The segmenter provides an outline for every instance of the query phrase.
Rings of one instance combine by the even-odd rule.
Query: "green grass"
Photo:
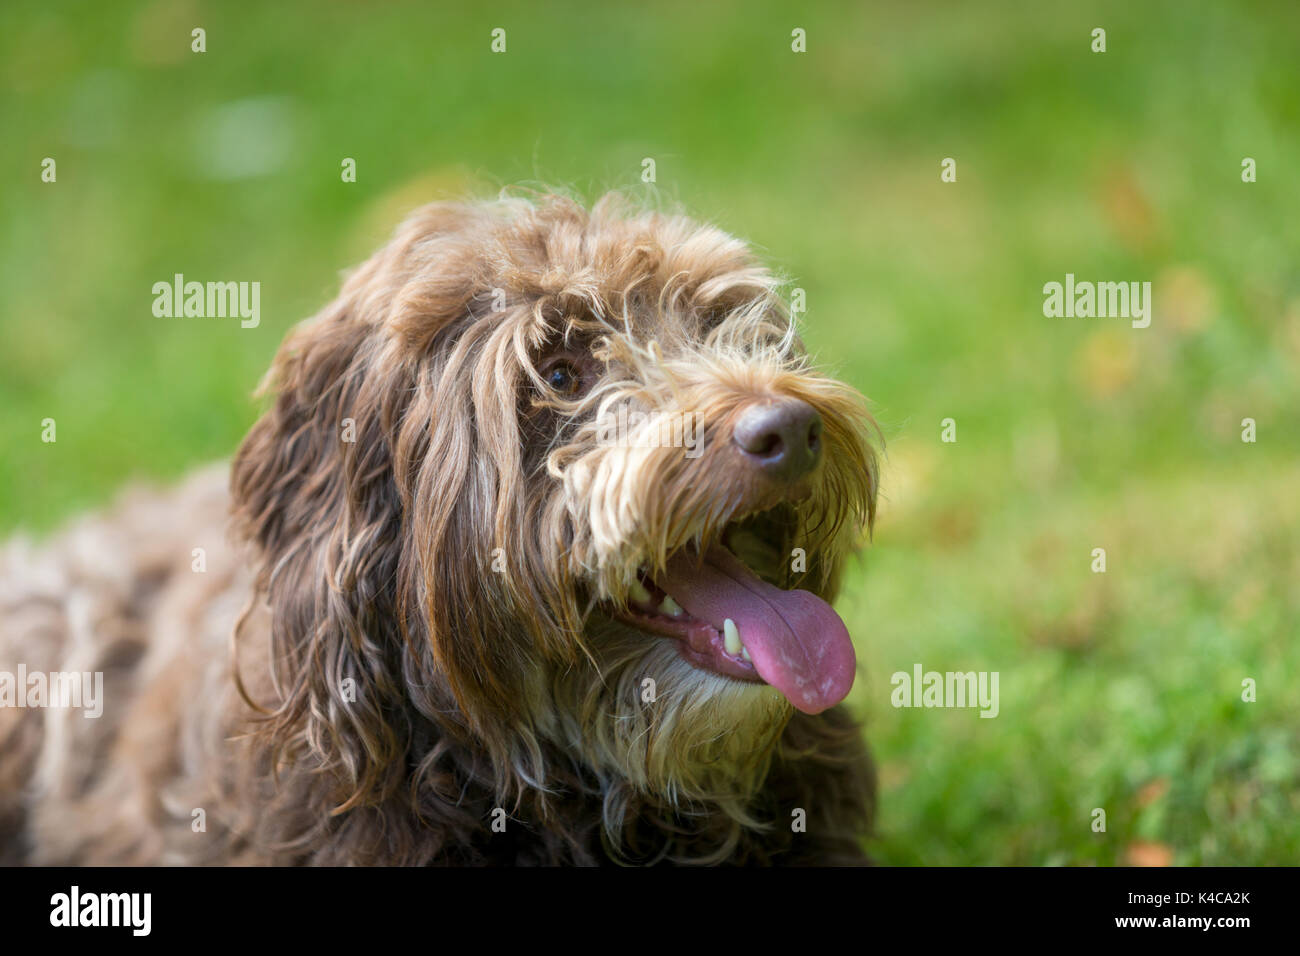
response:
[[[231,452],[258,411],[249,396],[286,328],[330,299],[341,269],[361,259],[415,203],[526,180],[640,192],[641,159],[656,159],[659,193],[753,241],[808,294],[807,341],[871,398],[890,442],[876,542],[849,576],[841,604],[868,672],[851,699],[868,720],[884,783],[878,858],[887,863],[1111,864],[1149,858],[1204,864],[1300,863],[1300,633],[1300,189],[1295,158],[1300,154],[1300,9],[1291,4],[828,4],[786,13],[780,4],[685,3],[643,8],[517,3],[476,14],[424,4],[9,3],[0,8],[0,449],[0,529],[46,530],[137,477],[166,479]],[[153,318],[150,287],[174,274],[261,281],[263,324]],[[1155,321],[1142,331],[1120,320],[1044,319],[1041,287],[1064,276],[1154,282]],[[891,708],[889,676],[920,661],[927,669],[999,671],[1002,713]],[[489,30],[507,28],[508,53],[489,53]],[[206,27],[208,53],[188,52],[192,27]],[[358,159],[359,182],[340,183],[342,157]],[[958,182],[940,183],[940,159],[957,158]],[[808,30],[808,54],[789,52],[794,26]],[[1241,157],[1257,159],[1259,182],[1240,182]],[[38,181],[43,157],[57,158],[57,184]],[[1089,52],[1094,26],[1108,29],[1108,52]],[[43,418],[57,419],[58,443],[39,441]],[[958,442],[940,442],[940,420],[957,420]],[[1244,417],[1258,421],[1256,444],[1239,440]],[[1094,547],[1107,549],[1107,573],[1090,572]],[[1257,680],[1258,701],[1241,701],[1242,679]],[[1106,833],[1091,831],[1093,808],[1107,811]]]

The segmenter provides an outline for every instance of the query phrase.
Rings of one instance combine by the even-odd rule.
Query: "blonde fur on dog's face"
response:
[[[561,763],[579,762],[588,785],[601,789],[606,842],[619,845],[630,800],[647,799],[676,812],[708,803],[735,828],[762,825],[746,810],[794,710],[772,687],[699,668],[678,653],[683,641],[638,627],[628,601],[685,549],[703,554],[718,543],[751,550],[752,570],[784,589],[800,585],[829,600],[843,556],[872,516],[877,477],[861,397],[811,368],[769,276],[738,240],[680,217],[629,213],[611,196],[588,212],[564,199],[427,206],[408,219],[392,242],[351,276],[335,304],[288,336],[265,383],[279,398],[238,452],[232,482],[239,524],[264,552],[260,584],[272,610],[271,657],[278,680],[261,731],[278,767],[308,761],[336,776],[334,812],[372,804],[398,783],[393,770],[410,743],[392,719],[407,698],[421,715],[488,756],[483,768],[501,798],[549,812]],[[801,399],[821,416],[824,460],[815,472],[777,483],[738,455],[731,430],[747,407],[784,399]],[[354,703],[341,701],[338,687],[347,678],[360,686]],[[652,439],[674,434],[694,440],[690,449]],[[608,424],[635,423],[610,441]]]

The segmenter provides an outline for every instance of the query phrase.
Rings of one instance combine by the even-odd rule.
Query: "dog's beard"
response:
[[[676,811],[689,815],[693,806],[713,805],[744,826],[761,825],[747,815],[746,803],[762,783],[772,759],[773,747],[794,710],[781,694],[766,684],[739,681],[698,669],[683,659],[672,638],[652,636],[597,612],[589,625],[588,642],[596,658],[598,680],[576,668],[564,672],[556,679],[550,731],[600,776],[605,798],[605,831],[619,833],[628,802],[636,794],[651,794]]]

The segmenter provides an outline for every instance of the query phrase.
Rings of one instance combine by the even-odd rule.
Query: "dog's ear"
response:
[[[235,525],[260,549],[259,590],[266,598],[271,613],[270,655],[278,687],[260,687],[246,695],[254,705],[270,709],[263,732],[270,741],[275,764],[298,761],[313,769],[337,770],[343,787],[330,795],[337,807],[371,802],[400,785],[406,729],[391,717],[400,700],[401,660],[392,618],[393,584],[400,555],[402,509],[393,482],[383,417],[392,410],[370,396],[375,328],[356,313],[357,302],[346,294],[319,316],[296,329],[280,349],[266,384],[276,393],[274,404],[253,427],[234,458],[231,481]]]
[[[268,714],[261,729],[276,763],[292,760],[339,773],[345,788],[335,796],[342,807],[374,802],[401,784],[410,727],[402,679],[408,634],[396,600],[400,567],[407,559],[406,500],[395,482],[392,454],[422,367],[402,336],[394,334],[395,317],[423,311],[423,329],[433,331],[454,321],[460,307],[449,288],[440,300],[428,295],[428,282],[438,277],[439,250],[465,224],[469,212],[462,206],[436,205],[419,210],[402,225],[396,237],[350,276],[336,301],[287,335],[262,386],[274,402],[245,438],[232,464],[231,487],[235,528],[260,551],[259,586],[272,615],[269,652],[277,686],[242,689],[251,704]]]
[[[441,722],[448,733],[472,732],[500,771],[521,757],[506,752],[505,722],[522,712],[518,705],[536,647],[567,646],[548,608],[547,597],[556,593],[534,559],[544,548],[525,533],[529,506],[523,486],[511,315],[486,315],[490,300],[479,223],[462,207],[432,207],[416,212],[391,243],[353,274],[336,302],[289,334],[263,386],[275,394],[274,403],[248,434],[233,463],[232,488],[236,525],[261,550],[260,587],[271,609],[271,656],[278,678],[266,727],[277,762],[288,757],[339,772],[349,789],[338,798],[339,809],[373,802],[402,785],[410,736],[420,715]],[[535,625],[539,643],[519,631],[520,618]]]

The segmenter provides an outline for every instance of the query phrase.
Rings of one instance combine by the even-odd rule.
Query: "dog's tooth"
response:
[[[635,601],[643,604],[651,601],[651,595],[647,588],[638,581],[634,581],[630,589],[630,595]]]
[[[726,652],[733,655],[740,654],[744,649],[739,630],[733,619],[727,618],[724,622],[724,639]]]
[[[664,599],[661,603],[658,610],[662,613],[675,618],[682,616],[684,612],[680,605],[669,595],[665,595]]]
[[[752,663],[752,658],[747,648],[742,645],[741,654],[744,660]]]

